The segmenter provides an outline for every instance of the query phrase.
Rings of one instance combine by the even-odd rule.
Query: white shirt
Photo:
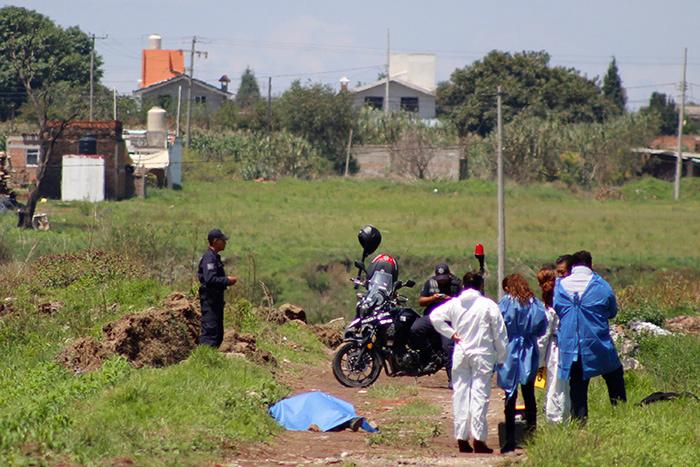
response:
[[[466,289],[457,297],[453,298],[434,309],[429,316],[434,328],[441,334],[450,338],[457,332],[461,339],[455,346],[454,356],[455,366],[462,355],[478,355],[485,356],[499,364],[503,363],[507,356],[508,337],[504,321],[497,304],[493,301],[483,296],[477,291],[473,289]],[[451,325],[446,323],[451,321]]]
[[[572,297],[577,293],[581,295],[585,290],[592,279],[593,273],[591,269],[585,266],[574,266],[570,275],[562,279],[561,280],[561,284],[565,291]]]

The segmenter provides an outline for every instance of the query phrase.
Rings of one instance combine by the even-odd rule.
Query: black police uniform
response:
[[[436,308],[444,302],[430,303],[424,311],[424,316],[416,320],[411,327],[411,334],[417,346],[426,351],[430,345],[435,350],[442,349],[447,358],[446,370],[451,383],[451,375],[452,355],[454,347],[454,343],[451,339],[441,335],[434,328],[429,318],[430,313]],[[435,294],[440,293],[454,297],[460,296],[461,288],[461,280],[448,272],[450,278],[449,282],[445,282],[439,283],[434,275],[426,281],[421,291],[420,296],[425,297],[429,297]]]
[[[197,275],[200,283],[201,325],[200,344],[207,345],[218,348],[223,340],[224,327],[223,322],[224,300],[224,293],[229,283],[219,254],[209,248],[203,255],[199,263]]]

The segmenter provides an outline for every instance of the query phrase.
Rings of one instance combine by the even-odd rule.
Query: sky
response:
[[[634,109],[646,104],[653,90],[678,97],[682,74],[683,48],[688,47],[688,99],[700,102],[700,35],[696,33],[700,9],[699,0],[520,0],[478,1],[464,0],[403,1],[261,0],[18,0],[4,3],[34,9],[64,27],[76,25],[86,32],[108,37],[96,41],[96,50],[104,59],[103,84],[125,95],[136,89],[140,73],[140,56],[150,34],[157,33],[163,37],[163,48],[185,50],[187,65],[193,35],[198,37],[197,49],[208,53],[195,59],[194,76],[216,85],[223,73],[233,80],[229,88],[235,90],[246,67],[254,70],[263,93],[267,93],[268,77],[272,77],[272,95],[279,95],[295,79],[327,83],[337,88],[340,77],[347,76],[352,84],[373,82],[382,71],[386,60],[386,30],[390,30],[391,51],[436,53],[438,81],[447,80],[454,69],[465,67],[494,49],[507,51],[544,50],[551,54],[552,64],[575,68],[590,78],[603,77],[614,55],[628,96],[628,107]]]

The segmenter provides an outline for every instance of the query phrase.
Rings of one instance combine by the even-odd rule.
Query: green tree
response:
[[[650,97],[649,106],[641,109],[641,112],[647,114],[653,113],[657,116],[660,122],[659,127],[659,133],[663,135],[673,135],[677,134],[678,126],[678,113],[674,100],[669,96],[663,93],[653,92]]]
[[[613,57],[605,76],[604,77],[602,87],[603,95],[609,99],[614,105],[617,114],[621,114],[624,113],[627,99],[625,90],[622,85],[622,81],[620,77],[615,57]]]
[[[0,74],[5,79],[20,84],[24,93],[25,100],[29,102],[35,114],[41,149],[37,171],[37,182],[30,190],[22,226],[30,229],[33,214],[42,189],[42,185],[55,143],[68,123],[77,113],[63,115],[58,125],[49,123],[56,102],[65,94],[67,89],[83,86],[89,73],[90,38],[76,28],[63,29],[54,24],[50,19],[32,10],[12,6],[0,8]],[[99,66],[95,77],[100,77]]]
[[[241,77],[241,81],[235,100],[237,105],[241,108],[246,108],[251,106],[260,100],[260,92],[258,84],[253,71],[247,66]]]
[[[513,54],[493,50],[481,60],[453,72],[449,81],[440,83],[437,90],[437,103],[439,112],[454,122],[461,135],[476,133],[483,136],[489,134],[496,126],[496,101],[497,87],[501,85],[503,93],[503,122],[509,122],[517,115],[523,113],[530,116],[547,117],[553,116],[566,123],[591,122],[601,122],[611,114],[611,104],[605,99],[595,81],[584,77],[576,69],[550,66],[550,57],[545,51],[527,51]]]
[[[292,84],[275,103],[276,116],[281,127],[307,140],[327,159],[332,162],[334,169],[340,173],[344,170],[345,160],[345,150],[350,129],[356,120],[356,111],[352,104],[352,99],[349,93],[336,93],[330,86],[317,83],[302,84],[297,79]]]

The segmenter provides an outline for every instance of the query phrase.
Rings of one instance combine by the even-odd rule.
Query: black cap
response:
[[[216,239],[222,239],[227,241],[230,238],[224,234],[220,229],[216,228],[211,230],[208,234],[208,241],[211,242]]]
[[[439,263],[435,268],[435,278],[438,282],[447,280],[451,278],[451,275],[449,267],[446,263]]]

